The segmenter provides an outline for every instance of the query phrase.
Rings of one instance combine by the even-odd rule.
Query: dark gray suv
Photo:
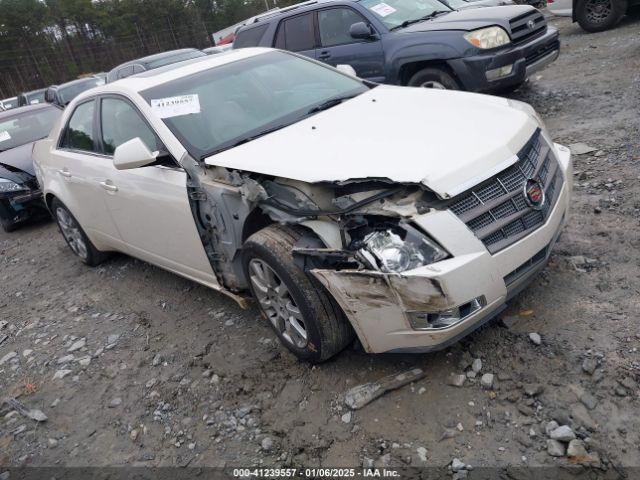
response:
[[[515,88],[534,72],[542,69],[558,57],[560,44],[557,30],[548,25],[542,14],[531,6],[520,5],[454,10],[438,0],[314,0],[282,9],[270,15],[263,15],[238,31],[233,48],[260,46],[290,50],[332,65],[347,64],[354,68],[360,78],[382,83],[475,91],[495,91]]]

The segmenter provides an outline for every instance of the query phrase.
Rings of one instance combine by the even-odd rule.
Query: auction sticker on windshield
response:
[[[2,141],[6,141],[11,139],[11,137],[8,131],[1,131],[0,134],[0,142]]]
[[[151,99],[150,104],[153,111],[161,118],[169,118],[191,114],[200,113],[200,109],[199,96],[196,94],[188,94],[179,96],[156,99]]]
[[[370,8],[370,10],[382,17],[385,17],[392,14],[396,12],[396,9],[395,9],[389,5],[383,2],[382,2]]]

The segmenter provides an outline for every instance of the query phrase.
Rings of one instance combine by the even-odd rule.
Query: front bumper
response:
[[[23,191],[0,194],[0,216],[9,223],[14,224],[23,222],[37,215],[44,214],[47,212],[43,199],[42,191],[38,190],[33,190]]]
[[[558,58],[560,49],[559,33],[554,27],[548,26],[544,34],[522,44],[512,45],[500,50],[452,60],[448,62],[462,83],[465,89],[469,91],[493,91],[522,83],[532,74],[544,68]],[[509,65],[513,65],[511,73],[493,80],[487,79],[487,71],[498,69]]]
[[[435,211],[413,218],[414,222],[448,250],[453,258],[400,274],[387,274],[375,271],[337,270],[315,269],[311,272],[335,298],[349,319],[366,351],[374,353],[391,352],[427,352],[441,349],[455,342],[498,314],[504,307],[506,301],[522,289],[546,264],[553,246],[568,217],[572,177],[572,165],[569,149],[555,143],[555,154],[565,179],[554,206],[543,225],[522,239],[492,255],[488,251],[482,242],[450,211]],[[416,330],[411,327],[407,316],[412,312],[439,312],[465,304],[476,297],[484,297],[484,306],[453,326],[435,330]]]

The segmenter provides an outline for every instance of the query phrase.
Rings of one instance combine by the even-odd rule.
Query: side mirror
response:
[[[53,88],[49,87],[45,92],[45,101],[48,103],[54,103],[55,99],[55,92]]]
[[[113,163],[116,169],[121,170],[133,169],[145,166],[155,162],[158,152],[151,152],[140,138],[136,137],[122,144],[115,149],[113,159]]]
[[[371,28],[367,23],[363,22],[358,22],[351,25],[349,29],[349,33],[352,38],[357,39],[369,39],[373,36],[373,32]]]
[[[357,74],[355,70],[351,65],[347,64],[338,64],[337,66],[336,64],[336,69],[343,73],[353,77],[357,77]]]

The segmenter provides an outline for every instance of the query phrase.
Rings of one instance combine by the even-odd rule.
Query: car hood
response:
[[[507,100],[493,96],[432,89],[386,86],[379,86],[359,96],[273,133],[205,159],[206,164],[308,182],[348,182],[368,178],[400,183],[421,183],[443,198],[448,198],[491,176],[515,162],[517,153],[538,127],[530,116],[509,106]]]
[[[35,175],[35,173],[32,158],[32,150],[34,141],[2,152],[0,152],[0,165],[4,165],[21,170],[31,175]]]
[[[525,5],[510,5],[505,6],[500,6],[481,8],[467,8],[442,15],[411,25],[396,32],[400,34],[431,31],[452,30],[456,30],[469,31],[493,25],[498,25],[504,28],[508,33],[510,30],[509,19],[516,17],[535,10],[533,7]]]

